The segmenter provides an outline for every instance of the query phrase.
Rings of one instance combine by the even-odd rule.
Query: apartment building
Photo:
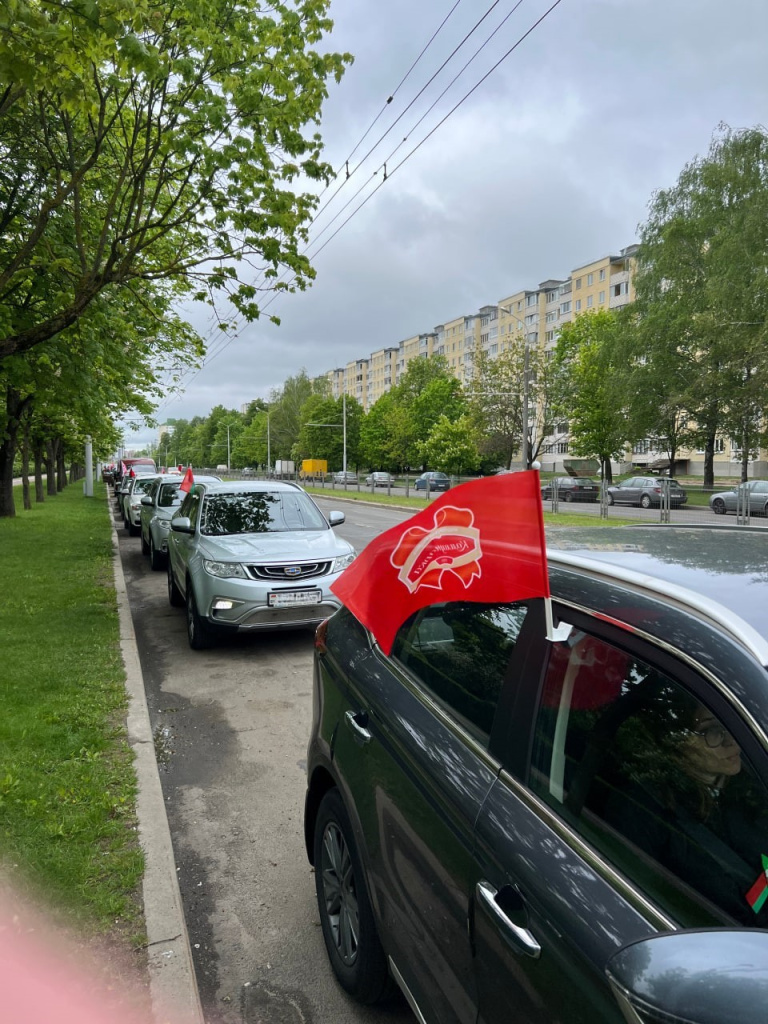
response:
[[[631,244],[619,250],[574,268],[567,277],[546,279],[535,288],[515,291],[493,304],[481,306],[476,312],[452,317],[437,325],[431,331],[411,336],[390,347],[381,348],[368,356],[327,372],[334,398],[345,394],[354,396],[366,411],[401,378],[411,360],[436,355],[445,356],[449,369],[465,385],[473,379],[476,353],[482,352],[492,359],[506,351],[515,337],[524,336],[529,346],[541,349],[548,358],[554,352],[561,327],[580,314],[601,310],[618,311],[634,301],[633,266],[639,245]],[[615,468],[618,473],[631,469],[663,469],[665,456],[654,439],[648,438],[638,443]],[[540,460],[544,470],[563,471],[563,459],[569,458],[568,423],[554,424],[555,433],[547,439]],[[728,476],[739,459],[738,447],[728,439],[718,439],[716,471]],[[703,473],[703,452],[681,451],[676,470],[695,475]],[[768,463],[761,452],[761,460],[753,464],[754,475],[768,474]]]

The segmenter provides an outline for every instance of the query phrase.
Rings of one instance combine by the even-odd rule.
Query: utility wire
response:
[[[556,0],[475,84],[387,175],[352,212],[313,255],[314,259],[357,214],[378,191],[421,147],[463,104],[488,78],[560,4],[563,0]],[[217,356],[242,333],[243,327],[218,350],[212,358]],[[213,360],[209,358],[195,373],[189,383]],[[261,310],[265,310],[278,297],[276,292]]]

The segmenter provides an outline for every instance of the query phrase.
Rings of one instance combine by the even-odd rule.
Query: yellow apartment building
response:
[[[508,349],[514,336],[524,336],[529,346],[540,348],[548,358],[554,352],[561,327],[575,317],[591,311],[606,310],[617,311],[634,301],[633,266],[639,246],[632,243],[614,255],[610,254],[576,267],[568,277],[543,280],[536,289],[519,290],[492,304],[482,306],[475,312],[447,319],[428,332],[418,334],[326,373],[335,398],[344,393],[355,397],[366,411],[401,378],[411,360],[436,355],[444,356],[451,371],[464,385],[473,379],[475,355],[480,350],[493,359]],[[617,473],[650,468],[662,469],[665,456],[651,437],[637,443],[615,467]],[[546,438],[540,460],[544,471],[563,471],[563,459],[569,457],[568,422],[554,424],[555,433]],[[739,455],[736,444],[729,439],[718,439],[715,472],[722,476],[737,476]],[[676,468],[677,472],[700,476],[703,472],[703,452],[680,451]],[[768,468],[764,453],[760,453],[761,459],[753,464],[754,475],[766,475]]]

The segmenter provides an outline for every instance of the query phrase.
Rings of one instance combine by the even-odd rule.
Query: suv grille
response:
[[[332,562],[327,560],[322,562],[302,563],[289,563],[278,565],[273,564],[263,565],[247,565],[246,569],[254,579],[290,581],[299,580],[327,575],[331,571]]]

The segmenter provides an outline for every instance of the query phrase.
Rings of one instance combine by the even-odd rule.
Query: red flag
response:
[[[389,653],[397,630],[408,617],[423,606],[448,601],[504,602],[549,596],[549,592],[539,474],[534,470],[479,479],[451,489],[404,523],[392,528],[370,543],[332,586],[334,593],[374,635],[385,654]]]
[[[179,490],[188,493],[194,485],[194,479],[191,467],[188,467],[182,482],[179,486]]]

